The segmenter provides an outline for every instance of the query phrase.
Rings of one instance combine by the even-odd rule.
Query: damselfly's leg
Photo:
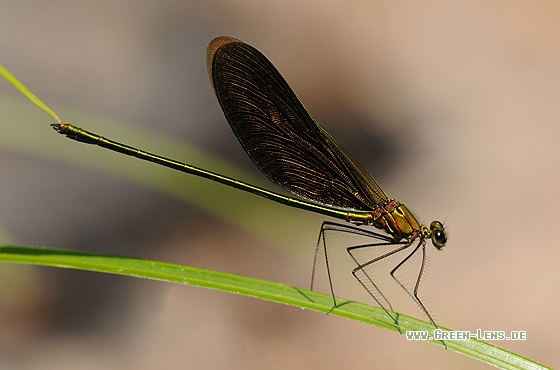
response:
[[[432,317],[418,296],[418,291],[420,283],[422,277],[424,272],[426,259],[425,240],[421,240],[418,244],[409,255],[400,262],[390,273],[392,277],[409,296],[416,302],[423,312],[429,319],[432,324],[437,328],[436,324]],[[420,269],[416,280],[414,289],[412,294],[398,279],[395,275],[395,272],[402,266],[417,252],[420,247],[422,247],[422,259]]]
[[[426,257],[426,240],[421,240],[413,250],[410,254],[399,263],[390,273],[392,277],[409,296],[416,302],[423,312],[434,326],[437,330],[438,327],[434,320],[418,296],[418,292],[420,284],[421,279],[423,275],[425,269]],[[422,248],[422,259],[420,269],[416,280],[414,289],[412,295],[410,292],[398,279],[395,275],[395,272],[402,266],[417,252],[420,247]],[[447,349],[446,341],[441,340],[445,348]]]
[[[324,254],[330,290],[333,298],[333,309],[337,306],[333,285],[331,271],[327,238],[327,234],[334,233],[334,232],[358,235],[372,238],[384,241],[382,244],[392,243],[392,238],[382,234],[363,229],[347,224],[340,224],[326,221],[322,224],[321,228],[315,253],[311,282],[311,290],[313,290],[317,265],[319,260],[319,256],[322,251]]]
[[[413,244],[409,241],[403,242],[397,242],[392,239],[388,241],[380,243],[374,243],[348,247],[347,251],[350,255],[357,265],[357,267],[353,269],[352,274],[360,283],[370,295],[395,323],[400,333],[400,327],[397,318],[389,311],[393,311],[392,305],[382,292],[374,281],[369,275],[366,270],[367,267],[373,264],[400,252],[408,248]],[[379,247],[386,247],[388,246],[395,246],[395,249],[369,260],[364,263],[360,263],[354,253],[364,248]]]

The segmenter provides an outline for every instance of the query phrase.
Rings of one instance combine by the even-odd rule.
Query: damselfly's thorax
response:
[[[372,225],[380,229],[383,229],[397,240],[399,240],[407,238],[420,236],[421,230],[421,226],[417,220],[408,209],[405,205],[393,200],[390,204],[393,202],[397,202],[398,206],[389,208],[387,212],[383,212],[378,218],[374,219]]]
[[[371,225],[377,228],[382,229],[396,240],[408,239],[412,241],[419,237],[423,242],[428,239],[432,239],[432,243],[437,249],[441,249],[446,244],[447,238],[442,224],[438,221],[432,221],[429,229],[425,226],[419,223],[415,216],[411,213],[405,205],[394,199],[390,199],[387,203],[376,208],[372,211],[365,214],[359,213],[349,213],[347,219],[350,223]]]

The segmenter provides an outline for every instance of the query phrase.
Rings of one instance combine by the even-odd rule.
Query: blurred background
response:
[[[560,268],[560,253],[557,238],[560,175],[560,48],[558,43],[560,7],[557,3],[406,1],[149,1],[3,0],[0,4],[0,62],[66,120],[117,140],[274,189],[250,162],[227,125],[206,75],[205,52],[209,40],[220,35],[234,36],[258,48],[278,68],[316,119],[365,165],[389,195],[406,204],[426,224],[435,219],[445,222],[450,240],[441,254],[429,245],[429,269],[420,293],[439,325],[457,330],[526,330],[527,341],[493,343],[553,367],[560,365],[557,343]],[[4,369],[124,369],[181,368],[229,369],[386,368],[486,368],[483,364],[427,343],[409,342],[396,333],[330,316],[204,289],[87,272],[2,264],[0,268],[0,367]],[[305,288],[309,287],[315,243],[323,218],[305,211],[293,210],[246,194],[113,153],[67,140],[51,131],[52,120],[4,81],[0,81],[0,220],[3,242],[148,258],[245,275]],[[352,276],[343,243],[334,253],[337,294],[372,304]],[[421,318],[417,309],[404,312]]]

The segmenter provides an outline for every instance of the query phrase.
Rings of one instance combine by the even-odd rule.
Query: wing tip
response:
[[[209,43],[207,47],[206,57],[207,69],[208,75],[211,81],[213,87],[212,65],[214,56],[217,50],[224,45],[234,42],[243,42],[235,38],[227,36],[218,36]]]

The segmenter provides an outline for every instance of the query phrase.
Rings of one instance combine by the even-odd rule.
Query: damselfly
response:
[[[325,234],[333,232],[356,234],[373,239],[372,243],[348,247],[347,251],[356,264],[352,274],[399,327],[392,307],[368,271],[378,262],[402,252],[406,255],[390,272],[391,277],[408,293],[436,328],[434,320],[418,296],[419,285],[425,268],[427,239],[431,239],[433,245],[439,250],[446,245],[447,237],[442,223],[433,220],[429,228],[421,224],[405,205],[394,199],[389,199],[379,185],[360,163],[314,120],[278,71],[264,55],[249,45],[231,37],[218,37],[209,44],[207,51],[207,69],[213,88],[226,118],[242,146],[256,166],[274,183],[298,197],[292,198],[187,164],[143,151],[111,140],[66,123],[57,123],[52,125],[56,131],[78,141],[101,146],[105,148],[163,165],[184,172],[203,177],[255,194],[286,205],[311,211],[346,221],[342,224],[325,221],[322,226],[316,251],[324,250],[331,293],[336,307],[329,264]],[[407,289],[394,274],[419,251],[421,255],[421,265],[412,290]],[[364,248],[391,247],[390,251],[363,262],[356,253]],[[366,229],[362,226],[371,226],[383,230],[384,234]]]

